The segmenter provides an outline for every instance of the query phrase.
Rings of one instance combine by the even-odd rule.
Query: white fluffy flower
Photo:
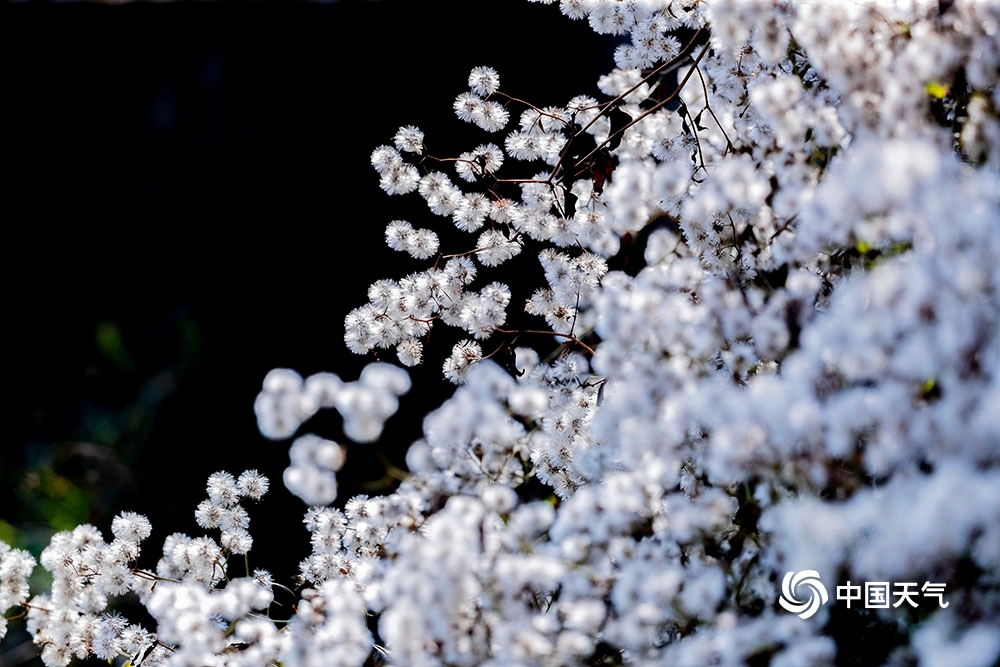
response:
[[[493,94],[499,87],[499,75],[495,70],[489,67],[476,67],[471,70],[468,83],[472,92],[484,98]]]
[[[123,512],[114,518],[112,525],[112,532],[117,539],[137,543],[142,541],[150,535],[152,528],[148,519],[143,515],[132,512]]]
[[[444,374],[447,379],[456,384],[462,383],[473,365],[482,360],[482,351],[479,344],[468,339],[455,345],[451,354],[444,364]]]
[[[420,129],[414,126],[405,126],[400,128],[394,138],[395,147],[401,151],[418,154],[422,154],[424,135]]]

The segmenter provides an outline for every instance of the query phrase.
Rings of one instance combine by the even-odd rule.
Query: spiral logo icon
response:
[[[819,572],[812,570],[805,570],[798,572],[787,572],[784,577],[782,585],[782,593],[778,603],[786,610],[796,614],[803,619],[807,619],[811,617],[819,610],[820,606],[828,601],[828,594],[826,588],[820,580]],[[808,588],[808,600],[800,601],[795,595],[800,586]]]

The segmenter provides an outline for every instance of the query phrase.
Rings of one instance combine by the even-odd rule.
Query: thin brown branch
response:
[[[623,127],[596,146],[593,150],[579,161],[584,163],[594,156],[601,148],[650,115],[658,111],[664,106],[677,98],[693,74],[701,60],[707,52],[710,46],[706,43],[694,61],[690,69],[678,85],[676,90],[670,95],[656,104],[652,107],[635,118]]]
[[[531,109],[540,115],[548,117],[558,121],[568,126],[569,125],[569,121],[557,115],[547,112],[524,100],[512,96],[498,90],[493,95],[500,95],[506,98],[510,101],[520,103]]]
[[[596,354],[595,350],[575,336],[571,334],[566,334],[549,330],[527,330],[521,329],[513,330],[499,329],[494,329],[495,332],[506,334],[518,334],[545,335],[563,338],[587,351],[592,356]]]
[[[698,67],[697,69],[698,74],[702,85],[703,91],[705,98],[705,108],[712,116],[727,142],[726,150],[724,155],[735,149],[724,128],[709,103],[709,95],[706,82],[703,74]]]
[[[610,101],[604,104],[599,114],[576,134],[573,138],[581,135],[588,129],[603,115],[610,109],[621,102],[641,86],[657,76],[680,68],[683,64],[683,59],[687,57],[701,35],[707,28],[701,27],[692,37],[689,41],[674,58],[661,64],[652,70],[638,82],[630,88]],[[677,87],[679,91],[683,84]]]
[[[701,35],[707,29],[702,26],[692,37],[689,41],[674,58],[658,66],[634,85],[624,92],[603,105],[601,105],[599,113],[585,126],[571,136],[566,145],[568,146],[575,140],[581,136],[612,108],[621,102],[641,86],[659,75],[673,71],[683,66],[685,60]],[[552,179],[558,172],[563,160],[563,154],[553,167],[548,178],[545,182],[550,183]],[[675,94],[670,96],[665,102],[672,100],[686,82],[688,77],[679,85]]]

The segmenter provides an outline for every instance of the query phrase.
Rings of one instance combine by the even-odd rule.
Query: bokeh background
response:
[[[105,5],[29,3],[0,4],[0,193],[3,359],[0,375],[0,539],[38,554],[54,531],[92,522],[109,537],[111,518],[122,509],[146,513],[155,528],[140,563],[153,568],[164,538],[173,531],[202,535],[192,516],[209,473],[257,468],[272,478],[272,490],[251,513],[251,567],[265,567],[290,586],[299,560],[308,554],[308,532],[300,525],[304,505],[280,485],[289,443],[268,442],[257,433],[252,404],[268,369],[287,366],[305,374],[326,370],[352,381],[369,360],[349,353],[342,341],[344,315],[366,301],[367,286],[378,277],[400,277],[423,266],[385,247],[383,226],[395,217],[438,229],[449,221],[431,216],[417,195],[391,198],[382,193],[368,155],[406,123],[423,128],[432,153],[450,157],[488,141],[503,142],[455,119],[451,105],[474,65],[493,65],[500,73],[503,90],[540,105],[561,104],[580,92],[598,96],[596,77],[612,68],[614,43],[559,15],[557,8],[524,2],[455,0],[342,0],[330,4],[242,2]],[[425,366],[413,373],[415,387],[377,445],[350,447],[340,497],[385,491],[381,456],[400,464],[407,445],[419,436],[421,416],[452,391],[439,369],[450,343],[441,335]],[[0,665],[19,664],[29,656],[16,623],[0,650]],[[305,429],[343,442],[337,415],[319,415]]]

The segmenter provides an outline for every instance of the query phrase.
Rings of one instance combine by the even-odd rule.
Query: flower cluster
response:
[[[36,561],[27,551],[19,549],[13,549],[7,544],[0,542],[0,609],[4,610],[23,604],[28,598],[30,594],[28,583],[28,577],[36,565]],[[0,617],[0,640],[7,634],[7,617]]]
[[[274,598],[269,573],[258,570],[250,577],[231,579],[224,588],[206,588],[196,584],[166,581],[160,581],[146,603],[149,612],[157,622],[159,643],[155,653],[146,657],[141,664],[203,664],[215,661],[230,665],[265,665],[279,660],[281,643],[277,627],[259,611],[267,610]],[[226,656],[224,662],[213,657],[220,654]]]
[[[676,0],[559,0],[558,10],[620,40],[615,69],[597,82],[606,101],[579,96],[560,106],[532,105],[502,91],[496,71],[476,66],[452,109],[491,136],[454,158],[432,155],[422,130],[406,125],[370,158],[388,195],[417,194],[435,218],[469,236],[466,246],[446,249],[432,222],[391,221],[384,232],[389,247],[430,263],[426,269],[371,285],[367,303],[346,315],[345,342],[357,354],[392,348],[406,367],[423,362],[425,339],[438,322],[462,331],[442,370],[461,387],[423,422],[424,433],[407,451],[408,477],[390,494],[332,505],[343,449],[317,435],[294,440],[285,484],[311,504],[303,517],[312,550],[300,563],[302,590],[287,624],[265,619],[273,582],[261,572],[223,584],[227,555],[241,552],[245,516],[234,499],[267,489],[259,479],[214,475],[197,521],[223,529],[222,546],[210,538],[169,537],[155,575],[134,565],[149,525],[131,514],[116,518],[111,545],[91,526],[56,535],[40,562],[54,574],[52,593],[28,601],[28,623],[48,665],[66,664],[72,656],[145,653],[153,664],[417,665],[994,664],[1000,659],[1000,412],[1000,48],[1000,5],[966,2],[807,3]],[[287,440],[323,406],[341,411],[349,439],[372,443],[410,385],[405,370],[376,361],[355,382],[279,369],[268,375],[255,406],[262,434]],[[829,587],[840,581],[936,581],[945,587],[949,606],[868,610],[822,607],[806,621],[777,604],[784,572],[811,570]],[[158,623],[158,638],[118,617],[100,616],[108,595],[136,591]],[[0,600],[20,604],[30,558],[0,551]],[[502,274],[516,255],[538,261],[537,278]]]
[[[199,526],[206,529],[219,528],[221,532],[220,545],[234,554],[245,554],[251,549],[253,540],[248,530],[249,524],[249,515],[239,503],[241,497],[259,501],[269,488],[269,480],[255,470],[249,470],[242,473],[238,479],[226,472],[217,472],[209,477],[207,487],[208,499],[200,503],[194,515]]]
[[[110,598],[133,592],[144,595],[149,592],[151,581],[136,571],[135,565],[140,553],[140,544],[151,532],[150,522],[143,516],[129,512],[124,512],[114,519],[112,527],[114,538],[110,543],[105,542],[100,531],[92,525],[81,525],[73,530],[56,533],[41,555],[40,564],[52,574],[52,585],[49,594],[34,595],[27,604],[27,627],[35,642],[42,650],[42,659],[46,665],[67,665],[73,657],[82,658],[93,655],[107,660],[122,655],[130,657],[154,645],[155,637],[141,627],[113,614],[104,614]]]
[[[344,432],[355,442],[373,442],[380,436],[386,420],[398,410],[398,398],[409,390],[411,385],[409,376],[399,368],[382,362],[367,365],[358,381],[345,382],[333,373],[318,373],[304,379],[292,369],[273,369],[264,379],[262,390],[258,395],[254,405],[260,431],[264,436],[274,440],[285,439],[294,434],[300,426],[320,409],[335,408],[344,417]],[[325,466],[334,469],[340,466]]]

